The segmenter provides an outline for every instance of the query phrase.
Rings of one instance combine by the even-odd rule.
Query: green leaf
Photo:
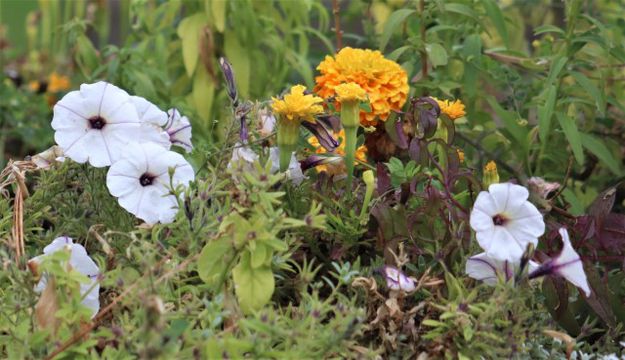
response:
[[[486,13],[489,18],[493,23],[503,41],[504,45],[509,48],[509,41],[507,29],[505,23],[505,19],[501,10],[498,4],[493,0],[483,0],[482,2],[486,11]]]
[[[177,31],[178,36],[182,39],[183,62],[188,76],[192,77],[198,61],[199,55],[199,45],[200,31],[208,22],[206,15],[203,13],[197,13],[182,20],[179,25]]]
[[[226,0],[211,0],[211,11],[213,20],[216,28],[219,32],[223,33],[225,29],[227,4]]]
[[[206,283],[212,286],[217,282],[224,271],[224,258],[228,252],[232,248],[226,238],[221,238],[207,243],[203,248],[198,259],[198,273],[200,278]]]
[[[606,105],[606,100],[603,94],[595,84],[587,77],[581,73],[573,71],[571,71],[570,74],[583,89],[592,96],[595,101],[598,110],[600,114],[604,113]]]
[[[469,60],[474,60],[478,58],[481,54],[482,48],[482,44],[480,36],[477,34],[474,34],[467,36],[464,42],[462,52],[465,57]]]
[[[212,104],[213,102],[215,86],[212,80],[203,66],[200,66],[193,79],[193,99],[197,112],[204,121],[208,122],[210,117]]]
[[[469,7],[465,5],[456,3],[451,3],[453,4],[445,4],[444,6],[446,11],[455,13],[469,17],[473,19],[476,23],[480,23],[479,19],[478,14]]]
[[[263,307],[270,300],[274,290],[275,283],[273,274],[269,266],[263,266],[256,268],[252,268],[249,257],[249,253],[244,253],[239,263],[235,267],[232,272],[235,286],[235,291],[240,307],[243,312],[248,314]]]
[[[430,44],[426,44],[426,49],[429,58],[433,66],[434,67],[446,65],[448,61],[448,56],[446,51],[444,47],[437,43],[432,43]]]
[[[551,68],[547,79],[546,84],[550,84],[556,79],[567,62],[568,58],[564,56],[558,56],[553,60]]]
[[[538,119],[539,135],[542,142],[547,142],[547,140],[551,126],[551,121],[556,101],[557,89],[555,85],[551,85],[543,92],[543,96],[545,99],[545,104],[538,106]]]
[[[265,245],[259,242],[256,242],[256,245],[253,251],[250,248],[251,258],[250,256],[251,261],[250,263],[253,268],[257,268],[265,264],[268,257],[267,255],[270,255],[270,253]]]
[[[494,97],[490,96],[486,98],[486,99],[497,115],[501,120],[505,128],[516,141],[519,146],[521,146],[525,153],[527,152],[527,148],[528,144],[526,139],[527,139],[528,132],[527,128],[519,124],[518,119],[519,119],[518,114],[506,110],[501,107]]]
[[[582,145],[588,150],[596,156],[606,165],[611,172],[618,176],[622,176],[622,170],[618,162],[611,152],[602,141],[598,139],[591,135],[587,134],[581,133]]]
[[[553,32],[563,35],[565,34],[564,30],[553,25],[543,25],[534,29],[534,35],[539,35],[544,33]]]
[[[579,165],[583,165],[584,161],[584,155],[583,148],[580,135],[575,119],[570,117],[563,113],[557,111],[556,116],[562,130],[563,130],[575,157],[576,161]]]
[[[250,83],[251,66],[249,54],[243,45],[239,41],[235,33],[237,32],[229,31],[224,33],[224,51],[227,58],[231,63],[235,73],[238,90],[243,97],[249,97]]]
[[[411,48],[413,46],[408,45],[397,48],[385,57],[390,60],[397,61],[402,54],[407,50]]]
[[[386,22],[385,26],[380,38],[380,44],[379,49],[383,52],[391,37],[394,32],[408,17],[416,12],[415,10],[411,9],[399,9],[391,14]]]

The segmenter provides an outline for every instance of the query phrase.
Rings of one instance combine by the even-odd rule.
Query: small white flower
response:
[[[272,113],[267,110],[261,110],[259,117],[259,123],[258,130],[261,137],[265,137],[270,136],[273,132],[275,128],[276,120]]]
[[[142,130],[140,134],[140,138],[135,139],[135,142],[155,142],[167,149],[170,149],[171,145],[170,136],[162,127],[166,125],[168,121],[168,114],[160,109],[155,105],[144,98],[137,96],[131,96],[131,99],[137,111],[140,122],[141,122]],[[158,130],[153,132],[152,128]]]
[[[190,164],[179,154],[168,150],[154,143],[133,143],[125,147],[122,158],[111,166],[107,174],[107,186],[111,194],[118,198],[119,204],[129,212],[151,225],[158,222],[169,223],[173,221],[178,211],[177,198],[169,192],[170,182],[175,188],[179,185],[187,186],[194,178],[194,172]],[[170,179],[169,168],[174,168],[173,178]]]
[[[525,187],[509,183],[491,185],[488,192],[484,191],[480,192],[475,202],[470,219],[470,225],[476,233],[476,239],[488,256],[501,261],[507,260],[512,261],[520,259],[529,243],[536,245],[539,237],[545,232],[545,226],[542,215],[533,204],[527,201],[529,194]]]
[[[192,130],[190,122],[186,116],[182,116],[176,108],[171,108],[167,113],[169,117],[168,122],[163,126],[169,137],[170,141],[173,145],[181,147],[188,153],[192,151],[193,147],[191,140],[192,134]]]
[[[253,150],[247,146],[243,146],[237,142],[233,150],[231,159],[227,166],[228,169],[230,169],[234,166],[242,166],[246,170],[252,171],[254,162],[258,160],[259,156]]]
[[[82,84],[79,91],[73,91],[64,96],[54,107],[54,116],[51,124],[55,132],[55,140],[66,156],[79,163],[89,162],[93,167],[102,167],[110,165],[120,157],[121,150],[128,142],[135,141],[141,132],[153,132],[154,136],[158,136],[158,129],[142,129],[139,117],[129,95],[123,90],[111,84],[102,81],[92,84]]]
[[[60,250],[67,249],[71,252],[69,263],[72,269],[82,274],[87,278],[85,282],[80,284],[80,292],[83,299],[82,304],[92,310],[92,318],[97,314],[100,308],[99,297],[99,284],[97,280],[99,273],[99,269],[95,262],[89,257],[84,247],[79,244],[74,244],[71,238],[64,236],[57,238],[44,248],[44,254],[31,259],[29,262],[39,263],[43,257]],[[46,288],[47,282],[45,274],[35,287],[35,292],[41,292]]]
[[[305,175],[303,173],[299,162],[296,158],[293,152],[291,158],[286,174],[287,178],[291,180],[294,184],[299,185],[305,179]],[[275,173],[279,172],[279,147],[271,147],[269,150],[269,158],[271,162],[271,173]]]
[[[583,290],[587,297],[592,293],[588,283],[586,275],[583,268],[583,264],[579,255],[573,248],[567,230],[563,228],[558,229],[563,242],[563,248],[559,255],[558,255],[549,261],[543,264],[533,272],[529,274],[530,279],[545,275],[556,274],[563,277],[574,285]]]
[[[383,269],[383,273],[385,277],[387,283],[387,287],[392,290],[401,290],[407,292],[414,291],[416,287],[415,282],[412,278],[408,277],[402,272],[396,268],[391,266],[385,266]]]
[[[465,271],[468,276],[477,280],[479,280],[489,285],[495,285],[500,277],[508,281],[514,278],[519,267],[519,260],[515,261],[510,261],[506,260],[502,261],[490,257],[484,252],[473,256],[468,259],[465,266]],[[530,260],[528,264],[529,273],[539,267],[538,263]]]

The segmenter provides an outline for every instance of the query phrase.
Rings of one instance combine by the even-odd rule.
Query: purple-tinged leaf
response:
[[[385,164],[379,161],[376,166],[377,168],[377,185],[376,192],[379,197],[391,190],[392,188],[390,175]]]
[[[395,129],[397,137],[397,145],[402,149],[407,149],[408,147],[408,140],[406,135],[403,129],[403,121],[399,118],[395,123]]]
[[[326,127],[327,128],[331,129],[332,131],[336,133],[340,132],[341,128],[341,126],[340,117],[333,115],[321,115],[316,117],[316,120]]]

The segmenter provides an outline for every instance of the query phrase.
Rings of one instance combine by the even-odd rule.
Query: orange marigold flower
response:
[[[385,122],[392,110],[400,110],[406,101],[409,89],[407,73],[396,62],[386,59],[380,51],[374,51],[367,49],[357,49],[346,47],[338,52],[335,57],[327,56],[316,69],[321,73],[316,78],[315,92],[325,99],[337,95],[336,88],[342,84],[352,82],[358,84],[368,95],[371,107],[371,112],[360,111],[360,121],[362,125],[367,126],[376,125],[380,119]],[[337,99],[337,108],[340,108],[340,99]]]
[[[300,121],[305,120],[311,122],[315,121],[314,116],[323,112],[322,99],[313,95],[305,95],[304,93],[306,89],[304,85],[297,85],[292,87],[290,93],[284,96],[282,100],[274,97],[272,98],[273,102],[271,106],[274,113],[280,115],[283,119],[287,119],[291,121]]]
[[[64,91],[70,89],[71,85],[70,79],[66,76],[57,74],[56,72],[52,72],[49,77],[47,92],[54,93]]]
[[[346,171],[345,163],[341,160],[328,164],[318,165],[315,167],[318,172],[326,172],[330,175],[344,175]],[[340,143],[333,153],[342,157],[345,155],[345,130],[341,129],[339,133],[334,133],[334,136],[338,139]],[[318,140],[315,136],[308,137],[308,143],[315,147],[315,154],[326,154],[327,150],[322,146],[320,144]],[[366,146],[362,145],[356,148],[355,159],[361,162],[367,162],[366,154],[367,150]],[[359,162],[355,162],[356,165]]]
[[[459,100],[452,101],[450,100],[441,100],[435,97],[432,97],[439,105],[442,114],[446,115],[452,120],[457,119],[466,115],[465,109],[465,105]]]

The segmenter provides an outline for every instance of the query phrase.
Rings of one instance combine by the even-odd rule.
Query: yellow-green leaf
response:
[[[193,91],[192,93],[194,102],[197,112],[204,121],[209,121],[210,119],[212,105],[214,96],[215,86],[212,80],[203,66],[199,66],[193,80]]]
[[[250,62],[249,53],[242,45],[237,37],[235,32],[230,31],[225,33],[224,38],[224,49],[226,57],[231,63],[235,73],[235,78],[239,93],[244,97],[249,97],[250,73]]]
[[[223,33],[225,29],[226,19],[226,14],[227,4],[226,0],[211,0],[211,5],[212,15],[215,27],[219,32]]]
[[[203,13],[197,13],[182,20],[179,25],[177,31],[178,36],[182,39],[182,44],[183,60],[186,71],[189,77],[193,76],[194,71],[197,65],[199,54],[199,45],[200,31],[208,22],[206,15]]]
[[[273,274],[269,266],[263,266],[256,268],[251,268],[249,253],[245,252],[240,261],[232,271],[235,287],[235,291],[240,308],[243,312],[248,314],[263,307],[270,300],[274,290],[275,283]]]

